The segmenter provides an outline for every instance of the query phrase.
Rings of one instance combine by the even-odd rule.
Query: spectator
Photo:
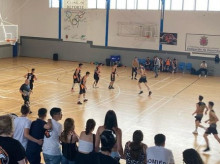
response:
[[[160,58],[160,72],[163,72],[164,70],[164,62],[162,58]]]
[[[198,72],[199,72],[199,77],[201,77],[201,73],[204,72],[205,73],[205,77],[207,77],[207,64],[204,60],[200,65],[200,68]]]
[[[145,69],[147,70],[151,70],[150,69],[151,62],[149,57],[147,57],[145,65]]]
[[[38,114],[39,118],[37,120],[33,121],[31,125],[29,135],[39,140],[43,140],[46,129],[51,129],[51,120],[49,119],[47,124],[45,120],[47,115],[47,109],[43,108],[41,108],[38,110]],[[40,154],[42,150],[42,146],[37,144],[38,143],[32,142],[30,139],[27,144],[26,155],[28,160],[30,164],[38,164],[41,162],[41,158]]]
[[[157,146],[149,147],[147,150],[147,155],[146,153],[147,159],[147,164],[158,163],[174,164],[175,163],[174,160],[173,155],[171,151],[165,148],[163,147],[165,147],[165,143],[166,137],[162,134],[158,134],[154,137],[155,145]]]
[[[112,150],[111,155],[111,156],[119,161],[119,160],[125,156],[123,156],[122,139],[122,132],[120,128],[118,128],[117,119],[115,112],[112,110],[110,110],[106,113],[104,125],[99,127],[96,134],[96,141],[95,145],[96,151],[97,153],[99,150],[100,140],[100,136],[105,129],[106,131],[106,129],[114,131],[116,135],[117,141]]]
[[[158,71],[160,67],[160,61],[156,55],[154,58],[154,66],[155,78],[159,77],[158,76]]]
[[[172,73],[176,73],[177,71],[177,67],[178,63],[177,65],[177,60],[174,58],[172,62]]]
[[[75,164],[75,159],[77,152],[77,147],[76,142],[78,142],[78,135],[75,133],[74,128],[75,130],[74,120],[71,118],[67,118],[64,123],[64,130],[61,134],[60,139],[62,146],[62,159],[61,163],[64,164]]]
[[[25,150],[26,150],[28,141],[29,140],[38,144],[38,145],[42,145],[43,141],[42,139],[36,139],[31,136],[30,135],[29,133],[31,125],[31,119],[30,121],[27,117],[30,112],[29,106],[23,105],[21,107],[21,117],[18,117],[14,119],[15,130],[14,133],[13,138],[17,140],[21,143]]]
[[[165,62],[165,71],[169,72],[170,71],[171,61],[169,57],[168,57]]]
[[[61,152],[59,138],[61,134],[62,130],[62,126],[58,121],[62,119],[62,113],[60,108],[55,107],[51,109],[50,114],[52,118],[52,129],[50,132],[49,130],[45,132],[43,147],[43,153],[44,159],[46,164],[60,164],[61,160]]]
[[[146,162],[146,153],[147,145],[143,143],[142,144],[143,139],[143,135],[142,131],[138,130],[136,130],[133,134],[133,140],[131,143],[130,141],[126,143],[124,153],[126,161],[126,164],[145,164]]]
[[[101,152],[99,153],[95,153],[92,155],[92,159],[93,163],[91,164],[119,164],[117,160],[113,159],[110,155],[113,148],[116,143],[116,136],[113,131],[109,130],[104,130],[101,134],[99,138],[100,138],[101,142]]]
[[[204,163],[201,158],[197,151],[193,149],[186,149],[183,153],[183,160],[185,163],[186,164],[204,164]]]
[[[87,164],[89,163],[91,159],[88,157],[90,157],[89,153],[94,152],[95,152],[95,134],[93,134],[93,133],[96,123],[93,119],[88,119],[86,123],[86,130],[81,132],[79,139],[79,145],[78,150],[79,152],[76,158],[76,163],[79,164]]]
[[[8,115],[3,115],[5,116],[0,116],[0,147],[1,161],[0,163],[11,164],[25,164],[25,152],[24,148],[19,141],[16,140],[12,138],[13,132],[13,119]]]

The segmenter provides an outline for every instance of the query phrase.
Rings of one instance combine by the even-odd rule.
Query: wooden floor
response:
[[[118,68],[119,77],[116,77],[115,90],[107,90],[111,68],[103,66],[99,88],[96,89],[92,88],[93,78],[93,73],[89,78],[87,84],[88,88],[87,97],[89,100],[86,104],[79,106],[76,104],[77,100],[78,91],[73,93],[70,91],[72,83],[72,77],[73,71],[78,64],[75,62],[61,61],[55,62],[48,59],[26,58],[20,58],[10,59],[0,59],[0,114],[13,113],[19,114],[20,108],[23,102],[21,96],[18,91],[20,86],[24,81],[24,76],[30,68],[35,68],[38,79],[35,83],[34,93],[31,96],[31,107],[33,114],[29,117],[34,120],[37,116],[37,110],[41,107],[45,107],[49,110],[53,107],[61,107],[63,111],[63,117],[62,124],[66,118],[70,117],[74,118],[76,126],[77,133],[84,129],[86,120],[92,118],[96,120],[98,126],[103,124],[106,111],[110,109],[115,110],[118,118],[119,126],[123,132],[123,145],[126,141],[131,140],[133,132],[138,129],[143,131],[144,135],[144,141],[149,147],[154,145],[153,138],[155,134],[162,133],[167,136],[166,147],[172,150],[175,158],[176,164],[182,164],[182,152],[188,148],[194,148],[199,151],[206,164],[220,164],[220,146],[213,136],[209,136],[211,149],[210,153],[201,153],[205,147],[205,143],[203,137],[204,130],[200,129],[197,137],[192,134],[194,127],[194,118],[191,114],[195,109],[195,105],[199,94],[203,95],[206,103],[211,100],[215,102],[215,110],[220,119],[220,77],[197,78],[199,77],[181,73],[173,75],[168,73],[162,73],[155,79],[152,72],[148,72],[148,82],[153,93],[151,97],[147,97],[147,89],[140,97],[138,94],[139,90],[137,86],[137,81],[130,79],[130,68]],[[82,71],[82,75],[87,71],[93,72],[95,66],[91,64],[84,64]],[[205,116],[204,121],[209,116]]]

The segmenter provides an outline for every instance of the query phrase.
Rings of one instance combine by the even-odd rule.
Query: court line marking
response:
[[[180,78],[177,78],[168,82],[164,85],[163,85],[155,90],[157,90],[157,91],[167,86],[168,85],[169,85],[174,82],[182,78],[183,77],[178,77]]]

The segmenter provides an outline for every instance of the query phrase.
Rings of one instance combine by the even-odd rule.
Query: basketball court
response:
[[[166,147],[172,150],[177,164],[182,163],[182,151],[188,148],[194,148],[199,151],[206,164],[212,163],[219,164],[220,162],[219,158],[220,148],[213,136],[209,136],[210,140],[211,151],[208,153],[202,153],[202,150],[205,149],[205,143],[203,137],[204,130],[199,129],[199,135],[195,136],[191,133],[194,129],[194,118],[192,115],[195,109],[195,105],[198,95],[203,95],[205,102],[212,100],[215,104],[216,114],[220,116],[219,92],[220,92],[219,77],[198,78],[198,76],[194,76],[187,74],[178,73],[174,75],[169,73],[161,73],[159,77],[155,79],[152,72],[147,72],[148,82],[153,93],[149,98],[145,89],[144,94],[138,95],[137,81],[130,79],[131,69],[125,67],[121,67],[118,72],[119,76],[116,79],[114,90],[108,90],[110,67],[103,66],[101,72],[101,78],[99,88],[92,88],[93,78],[94,77],[90,76],[87,83],[88,88],[87,97],[89,101],[81,106],[77,105],[78,86],[75,93],[71,91],[73,69],[79,64],[77,62],[61,61],[56,62],[48,59],[30,58],[19,57],[12,59],[1,59],[0,63],[1,67],[1,81],[0,85],[1,91],[0,97],[1,101],[0,106],[0,114],[14,113],[20,115],[20,106],[24,103],[18,90],[20,86],[24,81],[23,75],[33,67],[36,69],[36,74],[38,78],[34,85],[34,90],[31,96],[31,110],[34,112],[29,116],[33,120],[37,118],[37,110],[43,106],[49,110],[53,107],[58,107],[62,108],[63,117],[62,124],[66,118],[71,117],[75,119],[76,131],[78,134],[83,130],[87,119],[92,118],[97,122],[96,130],[99,125],[103,125],[105,113],[110,109],[115,110],[118,118],[118,123],[123,133],[123,145],[128,141],[132,139],[133,132],[138,129],[143,131],[144,135],[144,142],[149,146],[154,146],[153,136],[158,133],[164,133],[167,136]],[[87,71],[93,72],[95,67],[93,64],[84,63],[82,75]],[[204,121],[209,117],[206,115]]]

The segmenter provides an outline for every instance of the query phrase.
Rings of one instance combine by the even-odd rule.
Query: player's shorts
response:
[[[85,89],[84,85],[80,84],[80,89],[79,94],[85,94],[86,93],[86,89]]]
[[[96,74],[94,74],[94,79],[96,82],[96,84],[99,80],[99,76]]]
[[[73,82],[76,83],[80,83],[80,76],[79,79],[77,77],[73,77]]]
[[[205,134],[214,134],[212,135],[217,134],[218,134],[217,129],[217,125],[215,124],[211,124],[207,130],[206,130]]]
[[[145,77],[141,77],[139,80],[139,83],[146,83],[147,81],[146,75]]]
[[[196,120],[194,121],[199,121],[201,124],[202,117],[203,119],[203,114],[198,114],[195,116]]]
[[[110,76],[111,81],[115,81],[115,74],[111,74],[111,78]]]

